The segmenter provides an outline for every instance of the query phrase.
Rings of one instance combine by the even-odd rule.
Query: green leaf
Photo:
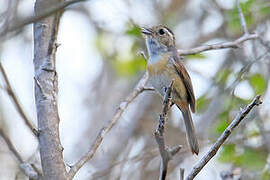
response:
[[[267,87],[267,82],[263,77],[261,74],[257,73],[257,74],[252,75],[249,79],[250,84],[254,90],[256,94],[260,94],[264,93]]]
[[[217,74],[215,78],[215,79],[217,82],[225,84],[231,72],[231,70],[227,69],[221,69]]]
[[[185,56],[189,59],[193,59],[200,60],[205,59],[208,57],[206,55],[199,53],[198,54],[190,55]]]
[[[138,37],[141,36],[141,31],[140,27],[136,26],[132,26],[129,30],[128,28],[125,33],[130,36],[134,36]]]
[[[241,154],[236,156],[235,163],[235,164],[246,168],[252,170],[262,170],[266,161],[267,155],[265,152],[258,150],[246,147],[244,150],[244,153]]]
[[[229,27],[232,31],[239,32],[241,29],[241,24],[239,18],[237,7],[235,6],[233,10],[229,10],[227,13],[227,15],[229,18]],[[246,21],[247,26],[249,27],[254,21],[253,13],[251,11],[252,7],[254,3],[254,0],[248,0],[248,1],[241,3],[240,4],[242,11]]]
[[[219,160],[222,162],[227,163],[232,163],[237,166],[238,166],[252,170],[262,170],[266,162],[267,154],[266,152],[262,151],[259,149],[253,149],[245,146],[243,152],[237,152],[236,154],[236,145],[232,144],[228,144],[230,145],[224,145],[221,152],[219,156]]]
[[[262,174],[262,180],[269,180],[270,178],[270,170],[268,169],[266,170],[264,170]]]
[[[225,163],[232,162],[234,160],[235,156],[235,145],[233,144],[227,144],[223,145],[221,152],[219,155],[219,156],[218,160]]]
[[[121,76],[131,76],[135,75],[138,71],[142,71],[145,70],[146,66],[146,63],[144,59],[140,56],[137,56],[132,59],[128,60],[119,60],[119,59],[114,62],[114,66],[118,75]]]
[[[270,14],[270,6],[266,4],[266,1],[265,4],[261,5],[264,6],[260,9],[260,13],[263,15],[267,15]]]
[[[201,112],[205,111],[208,107],[210,103],[211,100],[205,96],[207,95],[205,94],[203,95],[196,100],[196,108],[197,112]]]
[[[229,111],[225,110],[227,111],[225,111],[220,114],[218,120],[219,118],[219,120],[216,125],[215,128],[215,133],[219,134],[218,135],[222,134],[227,127],[228,127],[229,123]]]

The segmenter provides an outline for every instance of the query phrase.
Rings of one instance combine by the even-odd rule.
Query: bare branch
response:
[[[60,121],[57,104],[58,102],[58,79],[55,66],[56,62],[57,38],[59,23],[61,15],[60,11],[55,14],[40,20],[34,23],[33,31],[34,45],[34,57],[33,61],[35,70],[35,100],[38,124],[38,136],[42,169],[43,171],[43,180],[59,179],[60,180],[68,179],[68,177],[62,154],[63,148],[60,141],[59,134],[59,121]],[[64,3],[64,0],[36,0],[35,5],[35,16],[41,16],[43,11],[56,3],[54,2]]]
[[[262,102],[260,99],[260,95],[257,95],[251,103],[239,112],[232,122],[225,130],[215,143],[210,149],[203,157],[193,168],[192,170],[186,178],[186,180],[192,180],[213,157],[214,157],[221,146],[229,136],[232,132],[246,116],[252,109],[255,106],[257,106],[261,104]]]
[[[242,43],[248,40],[255,39],[257,39],[259,36],[256,34],[248,34],[250,35],[245,35],[239,38],[234,41],[230,42],[226,42],[217,44],[209,45],[205,45],[190,49],[184,50],[178,50],[179,55],[190,55],[195,54],[206,51],[213,50],[223,49],[230,48],[239,48]]]
[[[15,105],[16,108],[20,115],[24,121],[24,122],[34,135],[35,136],[37,136],[38,132],[36,127],[33,124],[30,119],[31,118],[28,118],[25,112],[16,95],[14,91],[11,86],[10,82],[3,66],[1,62],[0,63],[0,70],[5,82],[7,87],[6,89],[12,100]]]
[[[19,161],[21,170],[23,171],[25,175],[29,177],[31,179],[38,179],[39,173],[35,171],[35,170],[31,164],[30,166],[30,164],[23,161],[23,159],[13,145],[11,141],[2,129],[0,129],[0,136],[2,136],[2,137],[6,143],[10,151],[11,151],[18,161]]]
[[[72,178],[75,176],[75,175],[84,164],[93,157],[95,153],[100,145],[102,141],[105,136],[118,121],[120,118],[122,114],[131,102],[140,94],[145,90],[147,90],[145,87],[146,84],[148,79],[148,73],[145,73],[144,75],[139,81],[134,89],[120,105],[116,113],[112,119],[107,127],[103,127],[100,131],[98,135],[95,140],[91,146],[90,150],[73,166],[71,168],[69,172],[69,177]]]
[[[239,0],[236,0],[236,4],[237,8],[240,21],[242,29],[243,29],[244,35],[248,35],[249,34],[245,19],[245,18],[242,11]]]
[[[34,15],[26,18],[18,22],[11,23],[11,25],[7,28],[6,28],[1,32],[0,33],[0,37],[8,33],[12,32],[25,26],[26,25],[36,22],[53,14],[73,4],[84,1],[88,1],[86,0],[66,0],[68,1],[64,1],[57,4],[53,3],[54,4],[50,7],[43,9],[44,10],[37,15]]]
[[[165,146],[165,142],[163,134],[164,134],[164,126],[167,116],[169,108],[170,110],[171,98],[171,93],[173,84],[173,80],[170,85],[166,90],[166,92],[164,96],[163,103],[162,112],[159,116],[159,124],[154,134],[155,136],[156,141],[158,145],[161,158],[160,172],[159,179],[160,180],[165,180],[167,173],[168,162],[172,159],[172,157],[183,147],[181,145],[171,148],[173,149],[169,149]]]

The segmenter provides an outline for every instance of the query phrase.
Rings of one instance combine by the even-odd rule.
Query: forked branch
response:
[[[163,137],[164,131],[164,127],[169,109],[170,109],[171,101],[171,93],[173,84],[173,80],[170,85],[166,90],[166,92],[164,96],[163,103],[162,112],[159,116],[159,123],[157,128],[154,134],[155,135],[155,139],[158,145],[159,150],[161,158],[160,171],[159,180],[165,180],[167,173],[167,169],[169,161],[170,161],[175,154],[179,152],[179,150],[183,147],[180,145],[176,146],[172,148],[167,148],[165,144],[164,135]]]

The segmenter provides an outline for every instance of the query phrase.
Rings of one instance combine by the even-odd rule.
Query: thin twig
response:
[[[1,62],[0,63],[0,68],[1,74],[2,74],[5,81],[7,87],[6,89],[8,93],[13,101],[17,110],[27,126],[36,137],[38,134],[37,128],[34,126],[30,119],[31,118],[28,118],[25,112],[16,95],[13,89],[12,88],[9,80],[5,70]]]
[[[73,4],[83,1],[88,1],[86,0],[68,0],[57,4],[55,4],[48,8],[44,9],[40,14],[31,16],[24,19],[18,22],[16,22],[10,25],[8,28],[4,29],[4,31],[0,32],[0,37],[8,33],[12,32],[25,26],[26,25],[36,22],[57,12]]]
[[[22,158],[18,152],[13,145],[11,141],[2,129],[0,129],[0,136],[3,138],[7,145],[10,151],[11,151],[18,161],[19,161],[21,170],[23,171],[25,175],[29,177],[31,179],[38,179],[39,173],[35,171],[35,170],[32,165],[31,165],[28,163],[24,162]]]
[[[215,143],[210,149],[203,157],[193,168],[192,170],[186,178],[186,180],[192,180],[213,157],[214,157],[221,146],[229,136],[232,132],[246,116],[252,109],[252,108],[261,104],[262,102],[260,99],[260,95],[257,95],[251,103],[239,112],[232,122],[225,130]]]
[[[78,171],[86,162],[92,158],[100,145],[102,141],[105,136],[118,121],[125,110],[132,101],[140,94],[145,90],[145,86],[147,82],[148,78],[148,73],[145,73],[144,75],[137,84],[133,91],[127,97],[120,105],[116,113],[112,119],[107,127],[103,127],[100,131],[98,135],[95,140],[91,146],[89,151],[73,166],[71,168],[69,172],[69,177],[72,178],[73,178]]]
[[[157,142],[161,158],[160,172],[159,179],[160,180],[165,180],[167,173],[168,162],[169,162],[176,153],[178,153],[182,146],[176,146],[170,149],[166,147],[164,138],[163,133],[164,135],[164,126],[167,116],[168,112],[170,108],[171,100],[171,93],[173,84],[173,80],[170,85],[166,90],[166,92],[164,96],[163,103],[162,112],[159,116],[159,124],[154,134],[155,136],[156,142]]]
[[[237,8],[240,21],[242,29],[243,29],[244,35],[249,35],[248,29],[246,23],[245,18],[242,11],[239,0],[236,0],[236,4]]]
[[[243,35],[243,36],[239,38],[234,41],[230,42],[226,42],[217,44],[209,45],[205,45],[190,49],[184,50],[178,50],[179,55],[191,55],[206,51],[213,50],[223,49],[230,48],[239,48],[242,43],[248,40],[255,39],[257,39],[259,37],[258,34],[251,34],[247,35]]]

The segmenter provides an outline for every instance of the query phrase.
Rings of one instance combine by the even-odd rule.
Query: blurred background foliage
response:
[[[93,1],[72,6],[63,14],[59,35],[59,53],[57,66],[59,75],[59,108],[61,120],[61,140],[65,149],[64,157],[68,165],[76,161],[86,151],[98,132],[112,117],[119,104],[132,89],[138,80],[146,70],[146,62],[140,52],[144,51],[147,55],[144,41],[140,32],[140,26],[150,26],[162,23],[168,25],[175,33],[179,49],[186,49],[204,44],[212,44],[231,41],[242,36],[242,31],[235,2],[231,0],[224,1],[220,0],[174,0],[160,1],[104,0],[99,2]],[[270,27],[270,0],[242,0],[241,5],[250,33],[255,32],[259,34],[261,39],[246,42],[239,48],[235,49],[210,51],[184,57],[183,61],[193,81],[197,102],[197,112],[193,116],[200,141],[201,151],[199,157],[191,156],[188,150],[184,133],[182,118],[176,107],[172,109],[166,130],[166,140],[170,145],[183,144],[184,149],[173,161],[169,168],[169,179],[178,179],[180,166],[189,172],[191,168],[217,139],[234,118],[239,110],[249,103],[258,94],[262,94],[264,102],[262,108],[256,109],[247,117],[222,148],[217,158],[210,162],[197,179],[221,179],[220,172],[229,171],[237,178],[248,179],[270,179],[269,157],[270,149],[270,93],[269,89]],[[95,157],[80,172],[76,179],[157,179],[158,175],[159,158],[152,133],[156,126],[156,120],[161,107],[161,98],[154,93],[145,92],[136,99],[124,114],[120,121],[107,137]],[[31,53],[32,39],[30,25],[9,35],[7,35],[0,47],[0,57],[6,67],[18,96],[32,118],[36,124],[33,102],[31,79]],[[8,132],[26,159],[34,159],[34,163],[39,159],[34,147],[26,149],[22,147],[26,141],[32,144],[36,141],[30,138],[29,132],[20,132],[25,139],[20,143],[12,128],[11,114],[10,105],[1,109],[1,127]],[[16,19],[28,15],[27,10],[32,8],[33,1],[23,0],[17,2],[14,17]],[[4,52],[12,50],[17,47],[22,51],[27,51],[30,55],[24,55],[24,61],[28,62],[26,66],[11,60],[14,56]],[[1,162],[0,175],[11,179],[15,176],[23,178],[13,166],[9,168]],[[14,66],[29,71],[27,75],[16,74]],[[5,106],[7,93],[1,93],[2,107]],[[21,77],[29,81],[24,87],[20,87]],[[79,19],[81,24],[78,28],[73,23]],[[3,150],[0,159],[7,155],[7,150]],[[17,41],[27,42],[29,49],[25,48],[23,43]],[[24,91],[28,91],[28,95],[23,97]],[[0,9],[2,13],[6,12],[4,7]]]

